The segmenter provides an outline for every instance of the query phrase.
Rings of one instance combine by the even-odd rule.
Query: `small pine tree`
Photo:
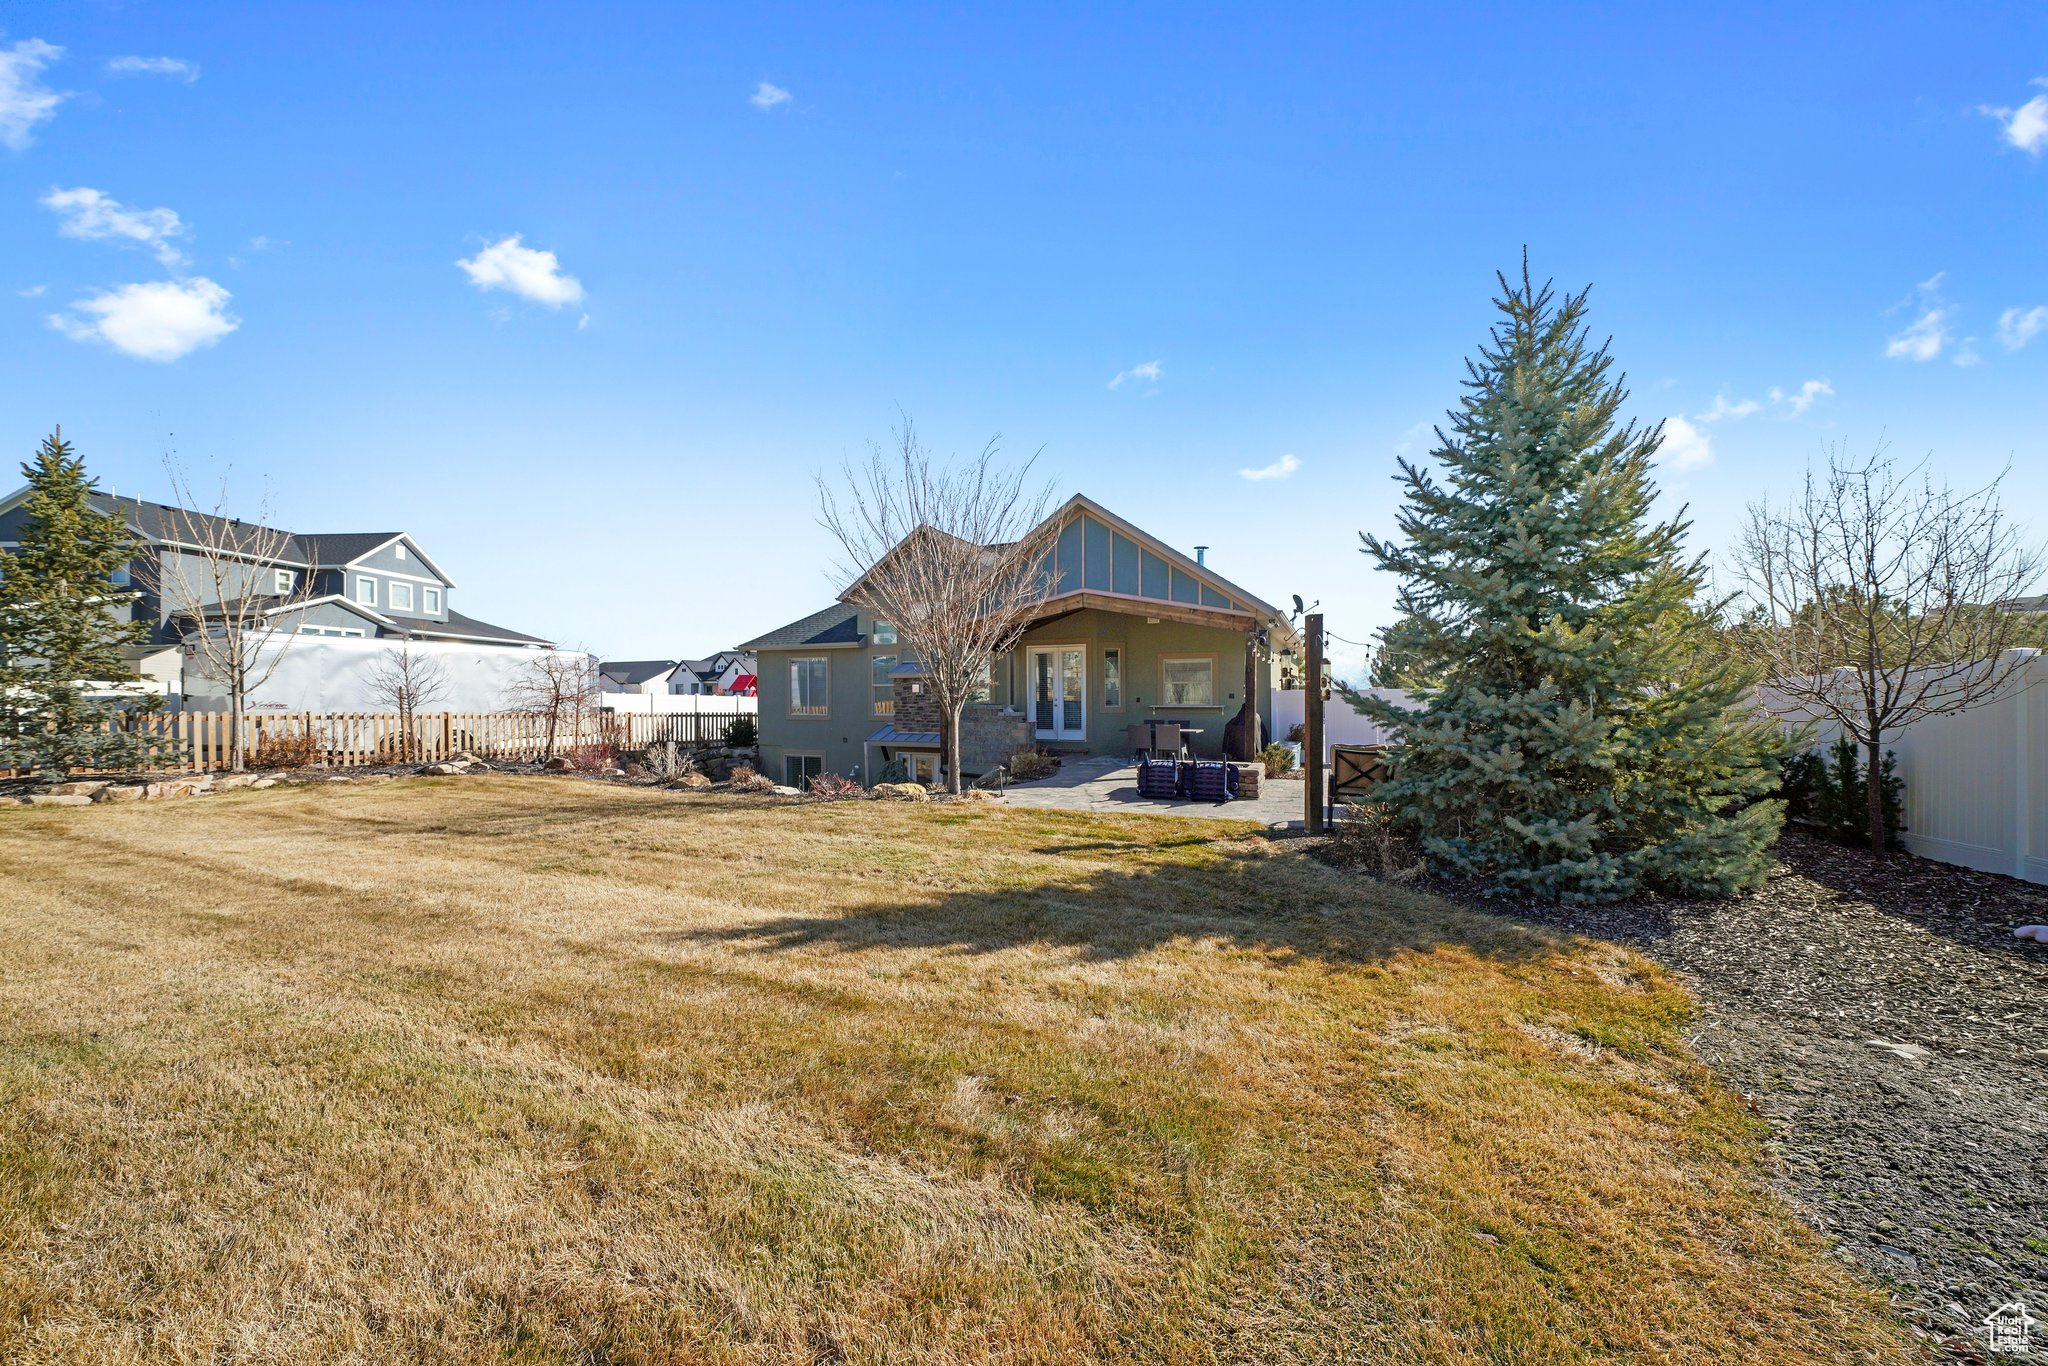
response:
[[[1525,264],[1519,288],[1502,276],[1497,323],[1435,453],[1445,482],[1402,460],[1406,491],[1398,544],[1363,535],[1365,552],[1403,579],[1404,651],[1429,686],[1418,712],[1363,698],[1355,703],[1404,741],[1395,778],[1382,788],[1439,870],[1550,899],[1600,902],[1651,889],[1686,895],[1729,895],[1761,884],[1783,813],[1770,793],[1784,741],[1740,710],[1747,680],[1686,627],[1705,588],[1705,559],[1683,559],[1684,520],[1652,523],[1650,466],[1662,434],[1617,419],[1626,391],[1608,380],[1609,355],[1587,345],[1585,292],[1559,300],[1532,285]]]
[[[86,696],[84,683],[128,684],[140,679],[125,652],[148,639],[147,622],[129,619],[130,591],[118,583],[136,548],[122,517],[96,511],[88,501],[95,485],[59,428],[22,469],[30,484],[17,547],[0,557],[0,766],[63,771],[73,767],[115,768],[133,765],[146,756],[146,738],[107,726],[136,704]]]

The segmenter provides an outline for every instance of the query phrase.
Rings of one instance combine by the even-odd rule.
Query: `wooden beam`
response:
[[[1063,594],[1046,602],[1042,616],[1033,619],[1032,626],[1081,610],[1094,609],[1121,615],[1151,618],[1242,633],[1255,623],[1250,614],[1181,604],[1134,599],[1105,594],[1083,592]]]

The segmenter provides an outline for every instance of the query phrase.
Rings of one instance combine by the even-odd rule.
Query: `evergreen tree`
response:
[[[1747,680],[1719,651],[1702,651],[1686,626],[1705,587],[1705,560],[1683,558],[1684,520],[1652,523],[1650,466],[1663,432],[1618,421],[1626,391],[1608,378],[1607,348],[1588,347],[1585,292],[1560,300],[1531,284],[1525,263],[1519,288],[1501,276],[1500,317],[1433,452],[1444,481],[1402,460],[1406,497],[1398,544],[1360,537],[1380,567],[1403,576],[1404,649],[1431,684],[1423,709],[1409,713],[1366,698],[1358,704],[1405,741],[1394,780],[1382,788],[1440,870],[1551,899],[1599,902],[1650,889],[1685,895],[1731,895],[1762,883],[1783,812],[1770,793],[1784,745],[1775,728],[1742,709]]]
[[[145,757],[145,738],[106,727],[134,705],[85,696],[82,683],[134,683],[139,677],[124,653],[147,639],[148,623],[128,619],[132,592],[119,583],[136,548],[122,517],[96,511],[87,500],[95,485],[59,428],[22,469],[30,484],[17,547],[0,555],[0,766],[63,771],[72,767],[125,768]]]

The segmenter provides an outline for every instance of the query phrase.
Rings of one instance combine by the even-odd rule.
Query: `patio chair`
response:
[[[1154,754],[1168,754],[1178,757],[1185,757],[1186,744],[1180,723],[1175,721],[1154,721],[1146,722],[1151,731],[1151,749]]]
[[[1138,792],[1141,797],[1156,800],[1175,800],[1181,795],[1181,766],[1176,759],[1147,757],[1138,764]]]
[[[1237,797],[1237,778],[1227,762],[1214,760],[1197,760],[1186,766],[1185,791],[1189,800],[1208,801],[1223,804]]]
[[[1130,723],[1126,728],[1128,745],[1134,757],[1149,757],[1152,751],[1152,728],[1147,722]]]

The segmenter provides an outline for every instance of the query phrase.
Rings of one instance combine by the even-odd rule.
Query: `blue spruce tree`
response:
[[[1588,344],[1585,292],[1560,299],[1531,284],[1525,262],[1519,287],[1501,276],[1500,320],[1468,371],[1467,390],[1433,453],[1440,475],[1401,461],[1406,498],[1395,543],[1363,535],[1364,551],[1403,580],[1404,648],[1432,685],[1419,712],[1363,698],[1356,703],[1404,741],[1394,779],[1382,789],[1438,870],[1549,899],[1604,902],[1649,889],[1684,895],[1731,896],[1763,882],[1783,812],[1771,793],[1784,746],[1775,729],[1742,708],[1747,678],[1702,641],[1705,559],[1684,557],[1685,520],[1652,521],[1650,467],[1663,433],[1619,421],[1626,390],[1608,379],[1609,354]]]

